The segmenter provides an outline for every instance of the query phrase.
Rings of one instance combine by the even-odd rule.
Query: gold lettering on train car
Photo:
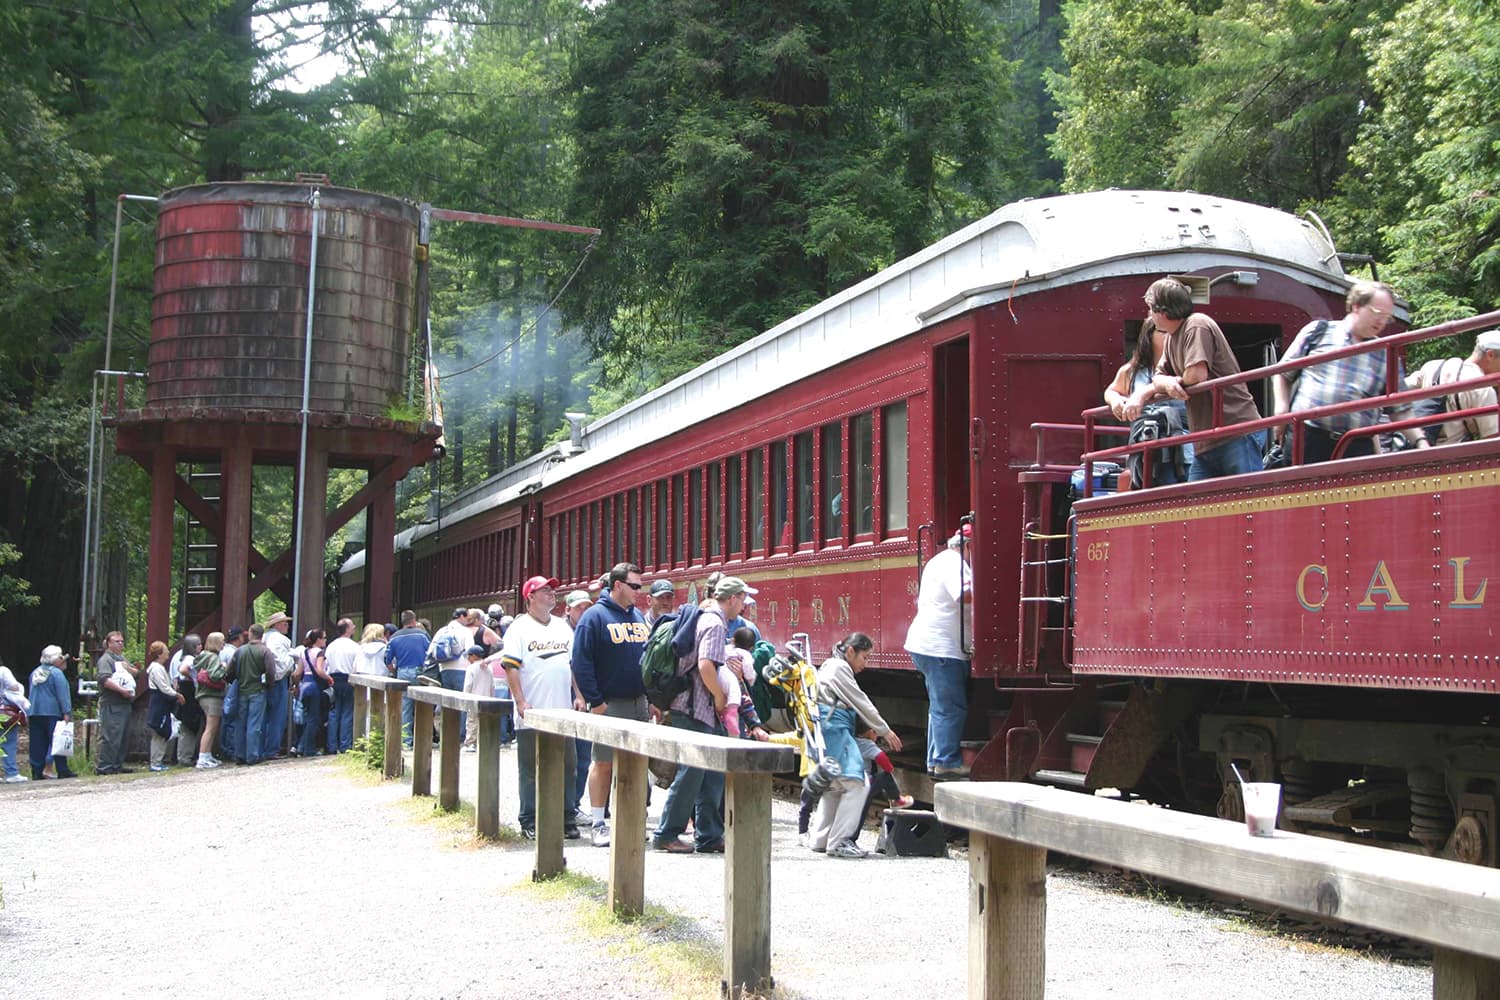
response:
[[[1356,610],[1367,611],[1377,610],[1374,597],[1379,594],[1385,598],[1384,610],[1406,610],[1410,606],[1402,600],[1384,560],[1377,563],[1369,585],[1362,600],[1356,606]]]
[[[769,610],[769,624],[773,626],[777,624],[777,613],[779,601],[768,601],[765,605]],[[761,606],[758,603],[757,607]]]
[[[1483,607],[1487,588],[1487,578],[1481,580],[1477,590],[1472,596],[1465,596],[1465,571],[1471,557],[1450,557],[1449,564],[1454,568],[1454,600],[1447,606],[1454,609],[1478,609]]]
[[[851,599],[850,595],[841,595],[837,598],[838,604],[838,617],[837,624],[841,626],[847,625],[851,622],[850,607],[850,603]]]
[[[814,598],[810,603],[812,614],[812,624],[818,625],[825,624],[825,620],[823,602],[822,598]]]
[[[1306,611],[1317,611],[1323,608],[1328,598],[1328,571],[1326,566],[1319,564],[1309,564],[1300,572],[1297,583],[1297,596],[1300,604]],[[1321,576],[1321,595],[1314,601],[1309,599],[1307,591],[1307,582],[1309,575],[1314,573]]]
[[[798,599],[788,599],[788,615],[787,622],[788,626],[797,626],[800,622],[800,608]]]

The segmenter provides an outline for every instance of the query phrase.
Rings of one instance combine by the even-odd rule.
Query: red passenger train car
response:
[[[453,501],[436,521],[398,536],[397,602],[442,620],[452,607],[501,599],[513,610],[519,581],[538,571],[581,587],[624,558],[693,597],[709,572],[743,575],[760,589],[757,624],[775,642],[806,632],[819,659],[849,630],[868,631],[877,642],[870,684],[889,720],[905,729],[925,726],[923,688],[901,646],[914,611],[920,564],[972,513],[976,608],[970,721],[975,774],[1142,790],[1165,802],[1213,809],[1222,785],[1197,724],[1204,712],[1200,684],[1238,712],[1258,710],[1237,656],[1258,654],[1243,640],[1182,674],[1181,649],[1141,658],[1120,653],[1120,633],[1095,634],[1099,620],[1114,627],[1158,600],[1179,603],[1171,612],[1222,618],[1229,604],[1199,592],[1199,556],[1183,548],[1195,535],[1154,536],[1147,522],[1177,522],[1176,504],[1196,512],[1211,489],[1172,487],[1082,502],[1074,522],[1067,476],[1089,445],[1078,414],[1093,407],[1141,328],[1145,288],[1161,275],[1180,275],[1222,327],[1246,371],[1272,362],[1297,330],[1312,319],[1340,315],[1349,280],[1322,225],[1262,207],[1194,193],[1108,191],[1019,202],[1004,208],[584,428],[581,446],[558,444]],[[1075,615],[1069,528],[1076,523],[1080,547],[1108,541],[1111,572],[1139,574],[1143,587],[1078,573]],[[342,568],[342,607],[359,608],[364,564],[358,554]],[[1156,641],[1166,628],[1152,620],[1133,625],[1131,643]],[[1282,496],[1301,469],[1272,475],[1258,489]],[[1331,519],[1322,529],[1328,546],[1342,548],[1345,528]],[[1256,759],[1257,776],[1278,772],[1281,755]],[[1254,379],[1251,393],[1265,404],[1269,384]],[[1248,603],[1231,617],[1241,623],[1261,608]],[[1036,437],[1033,424],[1074,427]],[[1261,549],[1241,539],[1253,562]],[[1207,558],[1228,566],[1219,547]]]

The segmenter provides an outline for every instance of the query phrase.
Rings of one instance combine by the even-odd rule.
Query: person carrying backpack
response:
[[[702,733],[724,735],[718,719],[726,706],[726,695],[719,681],[718,669],[725,661],[726,623],[742,614],[746,599],[758,592],[738,577],[725,576],[716,583],[711,606],[698,611],[692,626],[692,646],[678,662],[677,676],[686,680],[683,691],[671,701],[667,725]],[[671,786],[652,843],[655,850],[673,853],[723,853],[724,849],[724,827],[721,809],[724,786],[724,774],[680,765]],[[695,841],[692,845],[679,839],[692,815]],[[679,617],[679,627],[692,617],[692,607]],[[763,729],[750,732],[758,740],[768,739]]]

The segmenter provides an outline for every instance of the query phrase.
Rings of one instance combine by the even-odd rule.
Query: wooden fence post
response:
[[[644,909],[644,886],[645,844],[640,832],[645,828],[647,813],[648,768],[645,756],[616,749],[613,756],[614,805],[608,894],[612,912],[624,916],[640,915]]]
[[[384,778],[389,779],[399,779],[403,772],[401,717],[403,685],[401,690],[388,690],[385,697],[384,744]]]
[[[498,838],[499,826],[499,738],[502,715],[485,713],[479,715],[478,738],[476,830],[480,836],[489,839]]]
[[[544,732],[533,732],[536,743],[536,812],[535,816],[536,858],[533,879],[539,880],[555,877],[565,869],[563,849],[564,819],[564,778],[566,737]]]
[[[1045,985],[1046,849],[971,831],[970,837],[968,989],[968,1000],[1042,1000]]]
[[[460,712],[443,705],[441,709],[440,728],[440,762],[439,805],[442,810],[450,812],[459,809],[459,767],[461,744],[459,729]]]
[[[724,992],[730,998],[760,991],[770,978],[771,818],[771,776],[764,773],[730,773],[726,775],[725,815],[726,847],[724,874],[725,937],[723,958]]]
[[[413,774],[412,795],[431,796],[431,740],[413,741]],[[414,729],[419,732],[431,732],[434,707],[429,703],[413,699],[414,709]]]
[[[352,733],[353,738],[357,740],[365,736],[368,730],[366,716],[369,700],[369,690],[363,686],[355,684],[354,689],[354,713]]]

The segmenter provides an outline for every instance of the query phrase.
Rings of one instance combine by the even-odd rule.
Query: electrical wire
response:
[[[576,266],[553,298],[539,314],[532,320],[530,325],[518,332],[512,340],[481,360],[465,368],[450,372],[439,373],[438,378],[443,379],[451,378],[471,372],[492,362],[518,343],[528,333],[535,329],[542,319],[549,314],[581,270],[598,241],[598,234],[591,237]]]

